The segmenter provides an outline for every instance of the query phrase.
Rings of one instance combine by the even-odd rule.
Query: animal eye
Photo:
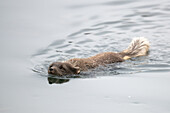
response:
[[[61,65],[60,64],[59,69],[63,69],[63,66]]]

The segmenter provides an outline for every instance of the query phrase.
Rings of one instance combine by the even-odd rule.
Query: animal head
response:
[[[56,75],[60,76],[72,74],[79,74],[80,72],[80,68],[78,67],[76,67],[70,64],[71,63],[61,62],[55,62],[51,64],[48,69],[48,74]]]

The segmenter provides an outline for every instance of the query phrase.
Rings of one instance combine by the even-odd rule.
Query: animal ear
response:
[[[79,74],[80,72],[80,68],[67,63],[68,64],[64,64],[63,66],[67,71],[72,73],[73,74]]]
[[[79,74],[80,72],[80,68],[78,67],[74,67],[75,69],[76,74]]]

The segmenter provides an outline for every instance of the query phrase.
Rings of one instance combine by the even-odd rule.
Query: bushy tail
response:
[[[132,58],[132,57],[145,56],[149,50],[149,45],[150,45],[148,40],[146,38],[142,37],[137,37],[139,38],[134,38],[131,43],[127,49],[119,53],[122,55],[122,56],[124,60],[126,60]]]

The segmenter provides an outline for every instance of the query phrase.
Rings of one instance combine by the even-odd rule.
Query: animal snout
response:
[[[49,69],[49,71],[53,71],[54,70],[51,66]]]
[[[54,72],[54,67],[49,67],[48,72],[49,74],[53,74]]]

